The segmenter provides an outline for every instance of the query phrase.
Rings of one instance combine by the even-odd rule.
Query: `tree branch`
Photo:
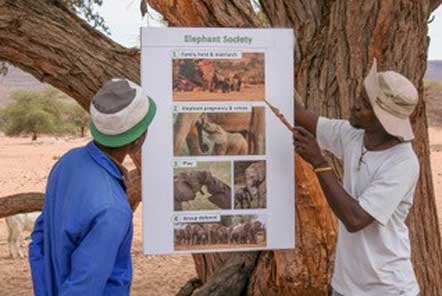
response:
[[[230,0],[226,1],[212,0],[184,0],[180,1],[176,0],[172,1],[154,0],[143,0],[148,2],[153,8],[161,13],[171,26],[196,27],[214,27],[218,26],[229,27],[256,27],[260,26],[260,20],[254,12],[251,4],[249,0]]]
[[[430,13],[434,12],[442,3],[442,0],[431,0],[430,3]]]
[[[37,211],[41,211],[44,203],[44,193],[38,192],[30,192],[26,193],[21,193],[7,196],[0,198],[0,218],[2,218],[17,214]]]
[[[54,5],[52,1],[34,0],[31,6],[28,0],[0,0],[0,59],[8,62],[31,74],[39,80],[50,84],[63,91],[71,97],[75,99],[87,110],[89,105],[89,100],[95,93],[104,81],[112,77],[124,77],[139,82],[139,50],[128,49],[114,42],[106,36],[93,28],[63,5]]]
[[[0,197],[0,218],[2,218],[21,213],[25,213],[37,211],[41,211],[43,207],[44,203],[45,194],[41,192],[29,192],[27,193],[21,193]],[[128,187],[127,192],[130,204],[132,209],[135,210],[138,206],[141,200],[141,177],[138,170],[136,169],[130,171],[127,173],[125,182],[127,187]]]

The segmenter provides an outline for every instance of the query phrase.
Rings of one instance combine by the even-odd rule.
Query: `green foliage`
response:
[[[100,28],[106,33],[110,36],[110,32],[108,27],[105,23],[104,19],[95,11],[96,6],[102,6],[103,2],[102,0],[62,0],[62,3],[70,9],[76,14],[82,16],[95,28]]]
[[[76,104],[72,104],[68,109],[66,113],[67,117],[67,122],[72,125],[75,129],[80,131],[80,136],[83,137],[85,136],[85,131],[87,128],[89,124],[89,115],[80,105]]]
[[[74,133],[79,127],[82,131],[86,128],[85,110],[81,113],[78,105],[73,102],[69,102],[66,95],[54,88],[49,88],[42,90],[21,90],[15,91],[10,95],[15,102],[0,111],[0,127],[8,136],[27,135],[32,135],[32,139],[36,140],[39,134],[63,135]]]

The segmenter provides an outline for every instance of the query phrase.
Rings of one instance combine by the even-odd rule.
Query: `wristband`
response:
[[[330,166],[326,166],[328,167],[322,167],[314,169],[314,172],[317,174],[329,171],[333,171],[333,168]]]

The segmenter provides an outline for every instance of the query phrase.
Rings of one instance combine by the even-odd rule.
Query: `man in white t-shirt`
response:
[[[412,266],[409,234],[405,221],[413,202],[414,193],[419,177],[419,162],[410,142],[414,137],[409,118],[418,101],[418,92],[411,82],[398,73],[392,71],[378,72],[375,61],[365,81],[361,96],[355,100],[349,121],[321,118],[307,111],[298,103],[296,110],[296,124],[301,127],[294,130],[294,142],[296,150],[302,158],[313,165],[329,205],[339,220],[339,228],[335,268],[332,281],[333,295],[354,296],[416,296],[420,292]],[[343,186],[339,183],[331,168],[321,153],[321,149],[330,151],[343,162],[344,169]]]

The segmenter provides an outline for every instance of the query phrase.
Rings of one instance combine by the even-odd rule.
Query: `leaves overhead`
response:
[[[103,17],[99,15],[99,14],[96,10],[97,6],[102,6],[104,0],[62,0],[63,4],[69,8],[76,14],[82,16],[95,28],[103,29],[102,30],[109,35],[110,35],[109,27],[107,26]]]

